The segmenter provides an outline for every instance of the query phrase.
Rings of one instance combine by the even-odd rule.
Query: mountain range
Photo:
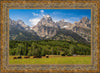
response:
[[[79,42],[90,43],[91,39],[91,22],[87,17],[83,17],[80,21],[73,23],[74,24],[67,22],[65,22],[64,19],[61,20],[57,22],[54,21],[50,15],[45,15],[45,17],[44,15],[36,25],[31,27],[27,25],[21,20],[15,21],[9,18],[10,30],[10,40],[46,40],[44,39],[53,40],[63,40],[72,41]]]

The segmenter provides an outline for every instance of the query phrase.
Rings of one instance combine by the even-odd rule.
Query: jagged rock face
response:
[[[37,27],[37,31],[35,30],[35,31],[39,36],[45,38],[43,37],[48,38],[50,38],[56,34],[57,29],[53,27],[49,27],[41,25],[42,26],[35,27],[36,30]]]
[[[27,40],[41,40],[45,39],[60,40],[67,40],[74,41],[78,41],[82,42],[80,41],[86,42],[86,41],[90,42],[91,40],[91,21],[86,17],[82,18],[79,22],[75,22],[74,24],[68,23],[70,22],[65,22],[64,20],[60,20],[60,21],[55,23],[49,15],[45,15],[35,26],[31,27],[28,26],[21,20],[16,21],[9,19],[10,27],[10,39],[13,40],[22,40],[20,39]],[[78,39],[79,38],[81,39]]]
[[[61,30],[62,29],[72,30],[72,29],[74,26],[75,25],[68,22],[64,22],[64,18],[63,20],[61,20],[58,22],[56,22],[56,26],[57,24]]]
[[[55,35],[58,28],[57,24],[56,26],[55,23],[49,15],[47,15],[43,16],[43,17],[38,23],[35,27],[34,25],[32,29],[41,37],[49,38]]]
[[[43,16],[43,18],[38,22],[37,26],[41,26],[42,25],[50,27],[54,27],[57,28],[57,25],[56,27],[55,23],[49,15],[47,15]]]
[[[77,42],[81,42],[88,43],[88,41],[87,41],[79,35],[71,30],[61,29],[59,30],[58,30],[56,35],[49,39],[54,40],[63,40]]]
[[[86,17],[82,18],[79,22],[75,22],[74,24],[68,23],[70,22],[65,22],[64,19],[59,21],[60,22],[56,22],[56,24],[49,15],[45,15],[38,23],[37,25],[32,28],[37,34],[37,35],[46,39],[54,37],[56,34],[57,36],[57,32],[62,29],[71,30],[76,33],[83,38],[90,42],[90,36],[91,38],[90,34],[91,36],[91,31],[90,26],[91,28],[90,20]]]
[[[91,41],[91,21],[86,17],[82,18],[79,22],[75,22],[75,26],[74,26],[72,31],[77,33],[79,35],[85,39],[89,42]]]
[[[86,28],[90,28],[91,27],[91,23],[90,25],[91,21],[86,17],[84,17],[78,22],[73,23],[77,26],[83,27]]]
[[[10,29],[10,40],[40,40],[39,36],[32,30],[28,29],[30,28],[29,26],[25,25],[23,21],[19,20],[21,21],[16,21],[9,19]],[[25,28],[29,28],[27,29]]]
[[[9,19],[10,28],[11,27],[15,27],[19,29],[28,30],[31,28],[28,26],[21,20],[16,21]]]
[[[31,28],[25,24],[22,20],[18,20],[17,23],[18,24],[22,27],[26,29],[24,30],[29,30]]]
[[[9,17],[9,22],[10,26],[13,25],[17,25],[17,21],[16,23],[13,19],[12,21]]]
[[[80,21],[82,23],[88,24],[89,23],[89,19],[87,17],[83,17]]]

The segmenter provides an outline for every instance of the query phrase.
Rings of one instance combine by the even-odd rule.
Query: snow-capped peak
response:
[[[49,18],[51,16],[49,15],[44,15],[45,18]]]

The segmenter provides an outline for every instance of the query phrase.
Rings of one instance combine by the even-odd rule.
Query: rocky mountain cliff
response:
[[[66,40],[78,42],[90,42],[91,28],[90,30],[91,26],[90,21],[87,17],[82,18],[79,22],[75,22],[74,24],[67,22],[66,23],[63,19],[57,22],[53,21],[50,15],[46,15],[42,17],[42,18],[35,26],[31,27],[27,26],[22,20],[15,21],[10,19],[9,24],[10,22],[10,39],[13,40],[22,40],[20,39],[27,40],[42,40],[46,39],[55,40]]]
[[[24,24],[24,22],[20,20],[21,21],[16,21],[9,19],[10,27],[10,40],[40,40],[39,36],[36,34],[37,33],[32,30],[30,30],[30,27]]]
[[[10,27],[15,27],[19,29],[28,30],[31,28],[28,26],[21,20],[16,21],[12,20],[9,18],[9,21]]]
[[[68,22],[65,22],[63,18],[62,20],[61,20],[57,22],[56,23],[57,26],[61,29],[63,29],[72,30],[72,29],[74,26],[75,25]]]
[[[45,38],[43,37],[47,38],[50,38],[54,36],[55,35],[58,28],[57,24],[56,26],[55,23],[49,15],[46,15],[44,16],[43,17],[38,23],[36,26],[33,26],[32,30],[34,30],[40,37]]]
[[[74,25],[76,26],[74,26],[72,31],[76,33],[81,36],[81,37],[85,39],[89,42],[91,41],[91,22],[90,24],[91,21],[86,17],[82,18],[79,22],[75,22]]]
[[[90,25],[91,21],[86,17],[84,17],[78,22],[73,23],[77,26],[78,26],[86,28],[90,28],[92,26]]]

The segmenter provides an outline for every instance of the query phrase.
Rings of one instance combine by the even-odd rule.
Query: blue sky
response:
[[[20,20],[24,21],[26,25],[33,26],[37,24],[43,16],[44,15],[45,15],[49,14],[52,18],[53,20],[57,22],[58,21],[62,19],[63,19],[67,22],[74,23],[76,21],[78,21],[84,17],[88,17],[91,21],[91,10],[89,9],[10,9],[9,12],[9,17],[13,20],[18,21],[16,20]]]

